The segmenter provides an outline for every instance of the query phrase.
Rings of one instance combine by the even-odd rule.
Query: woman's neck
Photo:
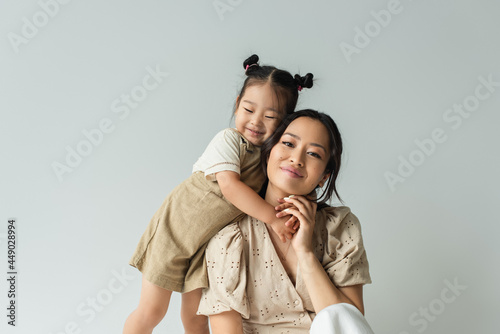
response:
[[[266,192],[265,197],[265,201],[269,203],[274,206],[281,204],[277,200],[288,196],[292,194],[285,193],[282,191],[273,187],[269,182]]]

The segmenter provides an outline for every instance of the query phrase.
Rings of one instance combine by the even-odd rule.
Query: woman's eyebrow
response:
[[[289,132],[286,132],[282,135],[288,135],[298,140],[302,140],[301,139],[299,136]]]
[[[309,145],[321,148],[325,153],[326,154],[327,154],[327,150],[321,145],[316,143],[312,143]]]
[[[252,105],[252,106],[256,106],[258,105],[254,102],[247,100],[245,100],[241,101]],[[276,113],[279,114],[279,113],[276,109],[268,107],[268,108],[265,109]]]
[[[327,153],[327,151],[324,146],[321,145],[316,143],[310,143],[311,146],[319,147],[320,148],[326,153]],[[288,135],[298,140],[302,140],[301,139],[298,135],[291,133],[287,132],[282,135]]]

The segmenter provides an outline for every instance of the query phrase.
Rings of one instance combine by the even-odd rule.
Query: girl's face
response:
[[[273,189],[275,192],[287,195],[306,195],[312,192],[318,185],[322,186],[329,176],[325,172],[329,156],[329,148],[328,133],[326,128],[320,121],[306,117],[299,117],[292,122],[286,129],[279,141],[271,150],[268,161],[267,170],[269,181],[268,190]]]
[[[248,141],[257,146],[261,146],[266,139],[275,131],[281,120],[282,116],[279,112],[276,99],[275,94],[270,85],[266,83],[262,85],[253,85],[247,88],[243,96],[237,98],[237,108],[235,112],[235,124],[237,129]]]

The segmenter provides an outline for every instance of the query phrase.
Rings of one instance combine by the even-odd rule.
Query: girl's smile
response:
[[[275,131],[282,117],[278,110],[274,91],[269,84],[265,84],[249,86],[242,97],[238,97],[235,121],[236,128],[244,137],[254,145],[261,146],[266,139]]]
[[[246,127],[245,129],[254,136],[257,137],[259,137],[265,134],[265,131],[262,131],[256,130]]]

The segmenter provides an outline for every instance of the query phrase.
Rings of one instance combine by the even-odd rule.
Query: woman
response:
[[[268,178],[268,184],[265,190],[265,200],[276,207],[279,217],[291,214],[299,220],[300,226],[292,239],[284,243],[280,242],[278,236],[262,222],[248,216],[238,223],[229,225],[212,238],[206,250],[206,257],[210,288],[204,290],[197,314],[209,315],[213,333],[304,333],[308,332],[341,333],[335,330],[339,325],[344,333],[372,333],[362,314],[364,312],[362,290],[363,284],[371,283],[359,222],[347,207],[330,208],[326,204],[334,192],[339,198],[335,183],[340,167],[342,148],[341,137],[335,124],[329,116],[312,110],[303,110],[290,115],[262,147],[262,162]],[[326,188],[315,202],[317,187]],[[318,318],[312,321],[318,312]]]

